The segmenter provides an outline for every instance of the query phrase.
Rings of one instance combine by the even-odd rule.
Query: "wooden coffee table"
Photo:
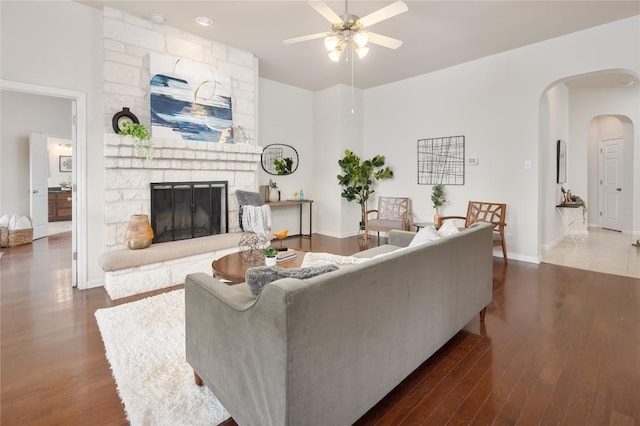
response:
[[[228,280],[230,285],[237,284],[245,281],[245,274],[247,269],[259,266],[265,266],[264,259],[256,260],[244,260],[241,252],[237,252],[222,257],[212,262],[212,266],[213,276],[219,279]],[[275,266],[283,268],[297,268],[301,267],[304,258],[305,252],[297,250],[292,250],[298,255],[294,259],[279,263]]]

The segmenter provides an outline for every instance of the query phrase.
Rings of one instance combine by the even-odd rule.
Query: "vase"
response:
[[[276,188],[270,188],[269,195],[269,201],[272,202],[276,202],[280,200],[280,194],[278,189]]]
[[[274,266],[277,264],[277,260],[276,257],[265,257],[265,265],[268,266]]]
[[[441,225],[441,216],[439,212],[438,208],[436,208],[435,211],[433,218],[434,225],[435,229],[439,229]]]
[[[125,241],[128,248],[133,250],[146,248],[150,246],[154,238],[154,234],[147,215],[145,214],[136,214],[131,217],[128,227],[125,233]]]

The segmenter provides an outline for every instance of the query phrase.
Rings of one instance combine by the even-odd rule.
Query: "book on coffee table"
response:
[[[278,252],[276,256],[276,259],[277,263],[285,262],[296,258],[296,252],[292,250],[288,250],[286,251]]]

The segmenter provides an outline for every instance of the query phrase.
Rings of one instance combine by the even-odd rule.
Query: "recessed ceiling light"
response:
[[[212,18],[201,16],[195,18],[195,21],[199,24],[203,26],[210,26],[213,22]]]
[[[162,14],[158,13],[153,13],[151,16],[152,23],[153,22],[158,24],[162,24],[165,23],[166,19],[165,18]]]

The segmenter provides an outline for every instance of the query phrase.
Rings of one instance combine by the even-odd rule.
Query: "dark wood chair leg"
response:
[[[194,371],[195,383],[198,386],[203,386],[203,381],[199,375]]]
[[[480,312],[480,321],[483,322],[484,322],[486,313],[486,309],[488,308],[484,307]]]

